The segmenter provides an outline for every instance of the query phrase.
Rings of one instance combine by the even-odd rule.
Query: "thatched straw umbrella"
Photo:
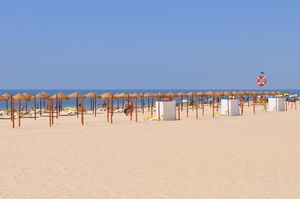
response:
[[[83,126],[84,124],[84,100],[85,96],[78,92],[74,92],[70,94],[69,93],[68,98],[73,99],[77,100],[76,101],[76,109],[77,119],[79,116],[79,100],[81,100],[81,122]]]
[[[44,106],[43,106],[45,109],[45,100],[48,100],[49,102],[49,98],[52,96],[48,93],[44,92],[39,92],[41,93],[38,93],[35,95],[37,100],[38,99],[39,99],[40,105],[40,109],[39,113],[40,111],[40,117],[42,114],[42,99],[44,102]]]
[[[112,93],[106,92],[107,93],[103,93],[101,96],[104,101],[105,101],[107,114],[107,122],[113,123],[113,101],[114,97]]]
[[[219,111],[219,107],[220,99],[223,95],[224,97],[224,92],[215,92],[216,102],[216,107],[217,113]]]
[[[180,98],[181,110],[182,112],[183,110],[183,98],[187,95],[185,93],[181,92],[180,92],[176,95]]]
[[[55,99],[56,105],[56,117],[58,120],[59,113],[61,109],[61,104],[62,100],[67,100],[70,98],[67,95],[61,92],[60,92],[56,93],[57,94],[51,96],[50,98],[52,99],[52,104],[54,99]]]
[[[132,99],[135,99],[135,119],[137,123],[138,121],[138,99],[142,96],[138,93],[132,93],[131,95],[130,93],[131,102],[132,104]]]
[[[128,98],[128,94],[127,94],[123,92],[122,93],[118,93],[114,95],[114,99],[115,97],[119,102],[120,98],[122,102],[122,106],[121,106],[123,110],[125,106],[125,99]]]
[[[198,92],[196,93],[199,99],[200,96],[201,102],[202,116],[204,116],[204,102],[205,104],[204,97],[205,96],[204,92]]]
[[[152,93],[145,93],[144,96],[145,97],[147,98],[148,110],[149,111],[151,112],[151,116],[153,116],[153,100],[154,94]],[[150,102],[150,98],[151,100],[151,105]]]
[[[91,106],[91,110],[92,110],[95,117],[96,117],[97,105],[97,94],[93,92],[90,92],[84,95],[84,97],[88,99],[90,99]]]
[[[23,95],[20,93],[18,94],[14,96],[13,95],[14,100],[17,100],[18,102],[18,125],[20,128],[21,124],[21,101],[24,101],[28,99]]]
[[[28,93],[24,93],[22,94],[25,98],[25,110],[27,113],[28,107],[28,101],[32,100],[31,99],[31,97],[32,95]]]
[[[1,96],[0,97],[0,101],[5,101],[6,103],[6,112],[8,112],[8,100],[12,101],[11,102],[11,114],[10,112],[11,116],[12,125],[13,129],[15,127],[14,122],[14,100],[11,93],[10,95],[6,93]]]
[[[12,95],[8,93],[5,93],[1,95],[6,98],[5,102],[6,100],[6,110],[8,110],[8,101],[10,100],[11,96]]]
[[[208,98],[206,99],[210,99],[210,108],[212,105],[212,113],[213,119],[215,115],[214,108],[214,92],[210,91],[207,92],[204,93],[204,95]]]
[[[256,104],[257,92],[251,92],[250,95],[252,96],[253,106],[253,112],[255,115],[256,110],[255,109]]]

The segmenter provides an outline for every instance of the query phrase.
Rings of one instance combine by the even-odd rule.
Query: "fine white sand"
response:
[[[290,110],[286,112],[265,113],[260,106],[254,116],[250,108],[246,108],[245,115],[236,117],[218,116],[214,120],[209,112],[195,120],[195,112],[191,111],[188,120],[184,111],[180,121],[144,121],[139,113],[139,123],[130,120],[122,114],[114,114],[114,124],[110,124],[105,121],[105,114],[98,114],[97,118],[90,116],[85,117],[85,126],[81,127],[80,120],[75,117],[60,117],[52,128],[48,128],[48,118],[28,119],[22,120],[22,128],[11,129],[10,120],[0,120],[0,199],[90,199],[131,198],[176,199],[205,198],[251,198],[255,199],[270,198],[300,198],[300,110]]]

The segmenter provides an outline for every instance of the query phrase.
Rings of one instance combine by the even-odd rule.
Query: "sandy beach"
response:
[[[251,107],[246,109],[244,115],[236,117],[218,116],[213,119],[209,113],[197,120],[193,111],[188,118],[183,114],[181,121],[144,121],[141,116],[138,124],[121,114],[115,114],[114,124],[105,123],[105,114],[98,114],[97,118],[90,116],[85,117],[85,126],[81,127],[80,120],[75,117],[60,117],[52,128],[48,128],[48,118],[28,119],[22,120],[23,124],[21,128],[12,129],[9,120],[0,120],[0,198],[7,199],[46,199],[119,198],[224,198],[297,198],[300,194],[300,139],[299,110],[290,110],[286,112],[278,112],[266,113],[259,107],[255,116],[251,111]]]

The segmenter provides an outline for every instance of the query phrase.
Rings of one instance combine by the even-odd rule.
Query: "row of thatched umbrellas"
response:
[[[81,124],[84,125],[84,99],[91,99],[91,109],[93,114],[96,118],[97,106],[97,100],[103,100],[105,105],[107,116],[107,122],[113,123],[114,102],[117,102],[117,109],[120,109],[120,100],[122,103],[122,110],[125,106],[125,100],[129,105],[130,120],[133,120],[133,113],[135,110],[135,121],[138,122],[138,100],[141,100],[141,105],[142,113],[144,113],[145,103],[147,101],[147,107],[153,117],[154,98],[159,102],[164,98],[175,99],[180,99],[177,104],[178,110],[178,119],[180,119],[180,112],[183,111],[184,105],[184,98],[189,100],[191,102],[192,110],[196,109],[196,117],[198,120],[198,114],[199,102],[201,102],[202,115],[204,115],[204,106],[205,102],[210,102],[210,106],[212,107],[212,116],[215,117],[215,108],[218,112],[220,98],[224,97],[228,99],[228,103],[230,98],[240,98],[241,112],[243,115],[244,105],[244,97],[252,98],[253,108],[253,113],[255,113],[256,96],[279,96],[284,94],[283,93],[277,92],[211,92],[198,92],[182,93],[184,92],[176,93],[170,92],[165,94],[163,93],[118,93],[114,94],[107,92],[100,95],[93,92],[90,92],[84,95],[78,92],[75,92],[68,95],[61,92],[52,95],[46,92],[42,92],[37,94],[32,95],[27,93],[19,93],[14,95],[6,93],[0,96],[0,101],[6,101],[6,110],[8,110],[8,102],[10,101],[11,118],[13,129],[15,126],[15,101],[17,101],[18,107],[18,126],[21,126],[21,101],[25,101],[25,110],[27,113],[27,103],[33,100],[34,104],[34,119],[36,120],[38,112],[37,111],[37,102],[39,99],[40,105],[39,114],[42,115],[42,105],[46,106],[45,101],[48,101],[49,124],[50,128],[54,123],[54,113],[56,113],[57,120],[62,109],[62,104],[63,100],[75,99],[76,105],[76,113],[79,118],[79,111],[81,116]],[[160,103],[158,103],[158,120],[160,120]],[[188,103],[186,103],[186,114],[189,115]],[[250,100],[248,100],[248,105],[249,107]]]

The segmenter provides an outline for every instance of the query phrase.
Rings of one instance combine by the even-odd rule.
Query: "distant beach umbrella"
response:
[[[148,106],[148,112],[149,110],[151,112],[151,116],[153,116],[153,100],[154,94],[149,92],[147,93],[145,93],[144,96],[145,97],[147,98]],[[151,99],[151,103],[150,101]]]
[[[130,94],[131,101],[132,103],[132,107],[133,105],[132,99],[135,99],[135,107],[134,105],[135,109],[135,119],[137,123],[138,121],[138,100],[141,96],[140,93],[134,93]]]
[[[28,93],[23,93],[22,95],[26,98],[25,101],[25,109],[26,113],[28,109],[28,101],[32,100],[31,99],[31,97],[32,95]]]
[[[122,109],[124,109],[125,105],[125,99],[129,98],[128,97],[128,94],[127,94],[123,92],[121,93],[116,94],[115,93],[114,98],[117,98],[117,100],[122,100]]]
[[[85,97],[86,98],[91,99],[91,109],[93,109],[94,116],[96,117],[97,111],[97,94],[93,92],[90,92],[84,95]]]
[[[72,93],[68,95],[67,94],[68,98],[73,99],[75,99],[76,107],[76,113],[78,118],[79,116],[79,101],[80,99],[81,101],[81,107],[84,106],[84,100],[81,100],[81,99],[86,97],[82,94],[78,92],[74,92]],[[81,110],[81,120],[82,122],[81,122],[83,126],[83,113],[81,109],[80,112]]]
[[[252,95],[253,105],[252,103],[253,107],[253,112],[255,115],[256,109],[255,108],[256,104],[257,92],[250,92],[251,97]]]
[[[205,102],[205,98],[204,100],[205,94],[204,92],[197,92],[198,99],[200,96],[201,102],[202,116],[204,116],[204,113],[205,109],[204,111],[205,106],[204,108]]]
[[[11,96],[12,95],[8,93],[5,93],[1,95],[6,98],[5,102],[6,100],[6,112],[8,109],[8,101],[10,100]]]
[[[59,114],[60,110],[60,102],[63,100],[67,100],[70,98],[67,95],[61,92],[59,92],[55,94],[50,97],[52,100],[52,104],[54,99],[56,103],[56,118],[58,119]],[[52,117],[54,117],[53,114]]]
[[[113,123],[113,94],[108,92],[101,94],[101,98],[105,101],[107,114],[107,122]]]
[[[27,100],[27,97],[23,95],[20,93],[18,95],[17,93],[14,97],[13,95],[14,100],[17,100],[18,102],[18,125],[20,128],[21,124],[21,101],[23,101]]]
[[[186,94],[182,92],[178,92],[180,93],[177,93],[177,95],[180,99],[181,109],[182,112],[183,110],[183,98],[186,97]]]

